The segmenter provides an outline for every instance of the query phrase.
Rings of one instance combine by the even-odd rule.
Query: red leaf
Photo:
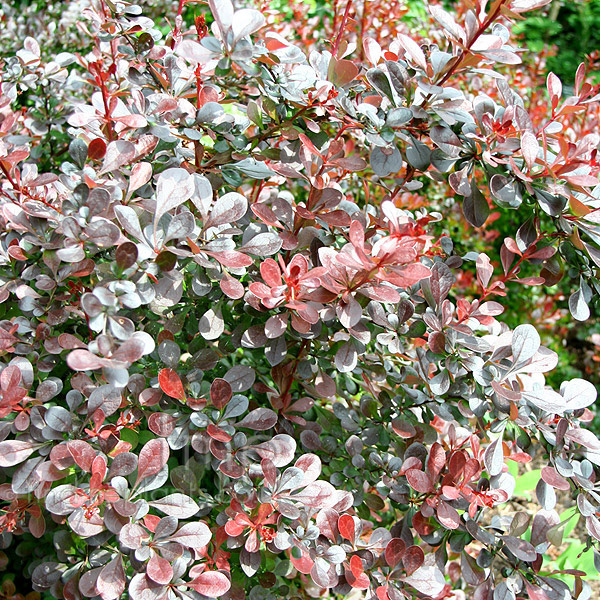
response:
[[[165,413],[152,413],[148,419],[148,427],[152,432],[161,437],[167,437],[175,430],[176,420],[172,415]]]
[[[347,582],[355,589],[368,589],[370,586],[370,581],[367,575],[363,571],[362,563],[360,559],[357,555],[353,555],[350,561],[350,570],[345,566],[345,574]]]
[[[185,392],[180,378],[173,369],[168,368],[160,370],[158,378],[160,387],[165,394],[173,398],[181,400],[185,402],[186,398]]]
[[[355,534],[355,523],[353,517],[346,514],[341,516],[338,520],[338,529],[342,537],[350,541],[350,542],[354,542]]]
[[[424,553],[422,549],[418,546],[413,545],[407,549],[402,559],[403,564],[407,575],[410,575],[423,565],[424,561]]]
[[[460,517],[457,511],[452,506],[445,502],[441,501],[440,502],[437,508],[437,517],[439,521],[445,528],[453,530],[458,528],[460,525]]]
[[[211,383],[210,394],[212,403],[218,410],[222,410],[228,403],[232,396],[232,388],[228,381],[221,378],[217,378]]]
[[[432,445],[427,462],[427,470],[433,481],[437,481],[440,473],[446,463],[446,454],[441,445],[437,441]]]
[[[406,551],[406,545],[404,541],[400,538],[392,538],[388,543],[385,549],[385,559],[388,565],[393,568],[398,564],[404,555]]]
[[[339,60],[336,57],[332,56],[328,68],[328,78],[336,87],[342,87],[353,81],[357,76],[359,72],[358,68],[352,61],[343,59]]]
[[[425,473],[417,469],[409,469],[406,473],[406,477],[409,484],[414,490],[420,493],[428,493],[433,491],[433,488],[431,478]]]
[[[96,138],[91,141],[88,147],[88,158],[92,160],[100,160],[105,157],[107,147],[106,143],[100,138]]]
[[[169,447],[167,442],[163,438],[150,440],[150,441],[144,445],[140,452],[138,462],[138,474],[136,484],[143,479],[157,474],[166,464],[169,457]]]
[[[547,466],[541,469],[541,477],[546,483],[554,488],[561,490],[566,491],[570,490],[570,483],[557,472],[552,466]]]
[[[208,255],[216,259],[222,265],[229,268],[241,268],[250,266],[253,262],[252,258],[240,252],[233,250],[218,252],[214,252],[202,250]]]
[[[218,441],[223,442],[227,442],[231,441],[232,437],[226,432],[222,429],[213,424],[209,424],[206,430],[210,437]]]
[[[87,472],[91,472],[92,468],[92,464],[97,455],[97,454],[90,444],[82,440],[73,440],[68,442],[67,443],[67,447],[73,459],[80,468]]]
[[[364,574],[364,570],[361,559],[358,555],[353,555],[350,560],[350,566],[353,574],[356,578],[360,578]]]

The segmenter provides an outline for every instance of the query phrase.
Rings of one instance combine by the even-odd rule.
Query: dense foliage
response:
[[[14,570],[25,568],[36,591],[54,597],[140,600],[341,597],[357,593],[368,599],[583,600],[592,596],[582,570],[556,570],[546,559],[578,514],[585,525],[586,552],[600,562],[600,497],[595,484],[600,463],[600,441],[589,428],[597,389],[582,377],[571,377],[552,388],[545,379],[560,361],[537,332],[562,319],[585,323],[598,308],[600,249],[598,90],[579,66],[571,96],[552,72],[540,86],[540,63],[511,44],[511,22],[546,0],[479,0],[458,5],[456,15],[433,3],[420,18],[399,2],[336,2],[322,21],[302,2],[288,4],[283,15],[267,3],[233,6],[230,0],[208,0],[209,7],[178,4],[167,28],[159,6],[143,8],[124,2],[79,0],[47,9],[59,15],[52,28],[33,10],[3,4],[0,42],[5,42],[0,86],[0,443],[1,557]],[[516,467],[535,460],[540,467],[533,506],[512,505]],[[566,496],[571,516],[559,518],[557,498]]]

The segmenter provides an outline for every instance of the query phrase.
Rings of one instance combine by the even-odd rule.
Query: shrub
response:
[[[78,37],[68,22],[61,33],[74,47],[63,48],[57,35],[44,48],[31,36],[4,62],[0,103],[1,218],[0,319],[0,450],[3,548],[12,565],[18,555],[37,590],[64,599],[265,598],[343,597],[355,589],[374,599],[473,597],[478,600],[589,598],[590,589],[580,570],[555,571],[542,563],[550,546],[559,546],[566,526],[554,508],[559,494],[585,519],[589,551],[598,557],[600,499],[595,488],[600,442],[586,427],[597,390],[582,378],[569,379],[555,392],[544,381],[559,360],[515,304],[510,285],[551,287],[564,278],[574,319],[587,320],[599,294],[600,225],[597,195],[597,122],[583,117],[597,113],[597,90],[578,69],[573,96],[563,98],[559,77],[547,76],[548,105],[540,94],[524,99],[505,76],[521,59],[509,42],[509,21],[545,0],[480,0],[456,18],[432,4],[430,40],[411,34],[402,21],[384,20],[383,4],[340,5],[329,42],[299,8],[285,20],[267,7],[234,9],[230,0],[209,0],[211,14],[197,14],[193,28],[185,26],[183,1],[166,37],[137,6],[103,0],[82,8]],[[541,465],[536,494],[541,510],[514,510],[511,465],[534,459]],[[516,224],[496,257],[476,250],[489,236],[492,209]],[[513,330],[502,320],[502,299],[519,323]],[[450,237],[449,224],[460,223],[463,239]]]

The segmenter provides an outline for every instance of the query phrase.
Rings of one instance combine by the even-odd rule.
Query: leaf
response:
[[[517,14],[534,10],[541,8],[545,6],[551,2],[551,0],[512,0],[510,4],[510,10]]]
[[[385,558],[386,562],[390,567],[394,568],[400,561],[404,555],[406,551],[406,543],[400,538],[392,538],[386,546],[385,551]]]
[[[399,34],[398,39],[401,45],[405,50],[409,58],[419,67],[425,71],[427,67],[425,56],[421,48],[416,42],[406,35],[402,34]]]
[[[394,94],[392,90],[390,81],[387,74],[381,68],[372,68],[367,71],[366,77],[370,84],[381,94],[393,101],[394,99]],[[410,115],[409,117],[407,113],[394,113],[391,110],[386,117],[386,123],[391,127],[396,127],[412,120],[413,115],[411,110],[409,109],[402,108],[393,110],[407,111]],[[403,120],[404,117],[408,120]]]
[[[353,342],[349,341],[342,345],[337,351],[334,359],[335,365],[338,371],[344,373],[352,372],[357,365],[358,359],[358,355]]]
[[[590,316],[591,312],[582,289],[580,288],[571,294],[568,303],[570,312],[574,319],[581,321],[586,321]]]
[[[266,21],[264,16],[258,10],[250,9],[241,9],[236,11],[233,16],[232,26],[233,38],[233,45],[237,44],[237,41],[254,33],[263,27]]]
[[[433,5],[428,7],[434,19],[449,33],[450,33],[455,40],[465,42],[466,38],[466,34],[463,28],[457,24],[453,17],[441,7],[436,5]]]
[[[504,461],[503,445],[501,438],[495,440],[489,445],[484,454],[484,462],[486,469],[491,477],[498,475],[502,472]]]
[[[525,540],[511,536],[503,536],[502,539],[510,551],[519,559],[527,562],[531,562],[535,561],[537,557],[537,553],[532,545]]]
[[[87,157],[91,160],[101,160],[106,155],[107,147],[105,141],[100,138],[94,138],[90,143],[87,149]]]
[[[248,206],[246,198],[237,192],[230,192],[218,199],[214,205],[204,228],[214,227],[225,224],[230,224],[240,219],[246,214]]]
[[[423,172],[427,170],[431,163],[432,150],[427,145],[417,140],[412,140],[412,144],[406,148],[406,158],[409,164],[416,169]]]
[[[596,401],[597,391],[594,385],[590,382],[579,378],[576,378],[564,383],[561,387],[561,393],[567,406],[565,410],[576,410],[588,407]]]
[[[173,369],[168,368],[160,370],[158,378],[160,387],[163,392],[170,397],[178,399],[185,403],[186,399],[186,396],[182,381],[177,373]]]
[[[358,76],[359,70],[357,66],[352,61],[343,59],[338,59],[334,56],[332,56],[329,63],[328,72],[328,79],[337,87],[343,87],[349,84]]]
[[[235,278],[224,272],[222,277],[219,283],[220,287],[224,294],[233,299],[239,299],[243,297],[245,292],[243,284]]]
[[[183,168],[171,168],[162,172],[158,177],[156,189],[156,204],[153,229],[155,238],[157,230],[158,224],[163,215],[174,209],[183,203],[190,199],[195,190],[195,186],[194,181],[190,174]]]
[[[521,150],[526,164],[529,170],[534,166],[539,150],[539,144],[535,135],[529,131],[525,131],[521,138]]]
[[[425,558],[424,551],[418,546],[414,545],[406,549],[402,557],[402,561],[407,575],[412,575],[418,569],[423,565]]]
[[[96,587],[103,600],[115,600],[121,597],[126,585],[126,578],[121,554],[119,552],[107,565],[103,567],[98,576],[96,583]]]
[[[149,505],[159,510],[165,514],[180,519],[186,519],[191,517],[199,511],[199,507],[193,499],[186,495],[181,493],[173,493],[160,499],[149,502]]]
[[[461,522],[460,517],[456,509],[446,502],[440,500],[436,512],[438,520],[444,527],[451,530],[458,529]]]
[[[338,530],[341,536],[353,544],[355,539],[355,523],[353,517],[349,515],[341,515],[338,520]]]
[[[117,140],[109,143],[107,147],[102,168],[99,173],[100,175],[117,170],[120,167],[130,162],[135,156],[135,146],[130,142],[122,140]]]
[[[243,419],[237,423],[237,427],[241,427],[251,429],[257,431],[263,431],[274,427],[278,420],[278,416],[273,410],[266,408],[257,408],[252,411]]]
[[[552,107],[554,110],[557,106],[561,96],[562,96],[562,83],[558,76],[553,73],[549,71],[546,82],[549,95],[551,100]]]
[[[214,18],[218,25],[219,29],[225,38],[232,23],[234,15],[234,8],[231,0],[209,0],[209,6]]]
[[[72,369],[78,371],[95,370],[106,366],[110,366],[110,361],[99,357],[84,349],[78,349],[71,352],[67,357],[67,365]]]
[[[136,163],[132,169],[127,190],[127,195],[130,196],[135,191],[150,181],[152,174],[152,167],[150,163],[144,162]]]
[[[229,370],[224,376],[224,379],[229,382],[234,393],[239,393],[250,389],[254,383],[256,376],[254,369],[252,367],[245,365],[236,365]]]
[[[151,580],[161,585],[166,585],[170,583],[174,574],[171,564],[164,558],[155,552],[152,552],[151,557],[146,566],[146,574]]]
[[[554,467],[547,465],[541,469],[541,476],[544,481],[553,488],[568,492],[571,488],[569,481],[560,475],[558,473]]]
[[[215,571],[207,571],[190,581],[188,585],[201,594],[210,598],[219,598],[229,591],[231,584],[230,580],[222,573]]]
[[[429,493],[433,491],[433,484],[429,475],[418,469],[413,468],[407,470],[405,474],[409,485],[416,491],[420,493]]]
[[[97,453],[90,444],[82,440],[72,440],[67,442],[67,448],[76,464],[83,470],[87,472],[91,472],[92,462],[96,458]]]
[[[137,246],[133,243],[128,241],[123,243],[118,246],[115,252],[115,259],[118,267],[123,271],[131,267],[136,263],[138,256]]]
[[[174,541],[188,548],[200,549],[208,545],[212,537],[212,533],[208,527],[204,522],[199,521],[199,522],[188,523],[184,525],[175,533],[169,537],[169,541]]]
[[[138,473],[136,481],[136,485],[143,479],[148,478],[159,473],[166,464],[169,457],[169,447],[166,441],[161,438],[151,440],[144,445],[140,452],[138,460]]]
[[[278,234],[267,232],[265,233],[260,233],[251,239],[238,250],[244,252],[258,256],[268,256],[276,254],[282,248],[282,240]]]
[[[225,326],[220,306],[217,306],[216,309],[211,308],[202,316],[199,322],[198,329],[203,338],[207,340],[214,340],[219,338],[223,332]]]
[[[513,365],[523,364],[532,358],[536,354],[540,347],[541,340],[537,331],[531,324],[524,324],[516,327],[513,332],[511,347],[513,358]]]
[[[476,186],[473,179],[471,186],[471,195],[464,198],[463,203],[463,213],[467,221],[474,227],[482,227],[485,223],[490,213],[490,209],[487,200]]]
[[[513,208],[517,208],[522,202],[522,198],[515,183],[505,175],[499,174],[494,174],[489,181],[490,192],[499,205]]]
[[[410,575],[400,578],[405,582],[421,593],[435,598],[442,593],[446,583],[443,573],[435,563],[435,555],[432,553],[427,555],[423,565]]]
[[[386,177],[393,173],[398,173],[401,169],[403,164],[402,157],[396,146],[386,147],[375,146],[371,152],[370,157],[370,163],[373,170],[379,177]]]
[[[8,440],[0,442],[0,467],[11,467],[23,462],[33,453],[38,446],[36,443],[27,441],[17,440]]]
[[[66,409],[60,406],[51,406],[46,412],[44,419],[49,427],[59,432],[65,433],[71,429],[72,421],[71,413]]]
[[[226,380],[221,378],[217,378],[211,383],[210,393],[211,401],[217,410],[222,410],[228,403],[232,396],[232,389],[230,383]]]

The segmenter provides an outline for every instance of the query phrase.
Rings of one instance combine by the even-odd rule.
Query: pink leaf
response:
[[[92,464],[97,455],[97,454],[90,444],[82,440],[73,440],[68,442],[67,443],[67,447],[76,464],[83,470],[90,473],[92,469]]]
[[[224,273],[222,278],[219,283],[220,283],[220,287],[224,294],[233,299],[241,299],[244,295],[244,287],[238,280],[226,273]]]
[[[206,546],[211,540],[212,534],[207,525],[203,522],[199,521],[199,522],[188,523],[184,525],[168,539],[178,543],[186,547],[193,548],[201,548]]]
[[[147,576],[152,580],[159,584],[164,585],[170,583],[173,576],[173,569],[168,561],[160,556],[154,551],[146,567]]]
[[[216,571],[206,571],[193,580],[189,582],[190,587],[202,594],[211,598],[217,598],[224,595],[231,588],[231,582],[224,574]]]
[[[122,560],[121,554],[117,554],[107,565],[103,567],[99,574],[96,582],[96,586],[99,593],[103,600],[116,600],[121,596],[125,588],[126,582],[126,578]]]
[[[521,150],[526,164],[529,170],[534,166],[539,150],[539,144],[536,137],[533,133],[526,131],[521,138]]]
[[[24,461],[34,452],[38,445],[33,442],[17,440],[9,440],[0,442],[0,467],[12,467]]]
[[[122,140],[117,140],[109,143],[107,147],[102,168],[99,175],[114,171],[131,161],[135,155],[135,146],[130,142]]]
[[[166,464],[169,457],[169,447],[167,442],[163,438],[151,440],[140,450],[138,464],[138,474],[136,484],[143,479],[157,474]]]

